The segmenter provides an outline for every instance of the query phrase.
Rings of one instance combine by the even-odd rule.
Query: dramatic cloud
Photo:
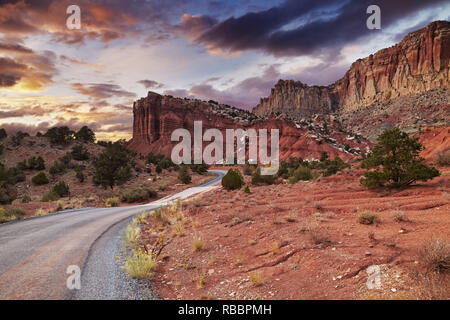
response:
[[[137,81],[137,83],[142,84],[146,89],[150,89],[151,88],[156,89],[164,87],[164,84],[158,82],[153,80],[143,79],[145,80],[141,80]]]
[[[350,0],[338,5],[336,1],[294,0],[288,0],[279,6],[264,11],[247,13],[238,18],[232,17],[217,24],[197,38],[195,42],[206,46],[209,51],[216,50],[228,51],[259,50],[278,56],[310,55],[314,53],[334,54],[339,48],[364,36],[373,35],[378,31],[369,30],[366,26],[366,9],[373,1]],[[444,0],[411,0],[406,3],[402,1],[381,0],[376,3],[382,8],[382,25],[384,29],[397,20],[421,9],[445,2]]]
[[[97,99],[104,99],[114,97],[129,97],[134,98],[137,94],[127,91],[123,90],[119,85],[114,84],[110,84],[98,83],[99,84],[91,83],[89,84],[73,83],[71,87],[79,93]]]

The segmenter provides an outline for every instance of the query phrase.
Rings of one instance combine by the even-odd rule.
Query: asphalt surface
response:
[[[128,277],[121,268],[121,262],[118,258],[121,245],[121,235],[126,226],[137,213],[158,208],[178,198],[183,199],[209,190],[219,183],[226,171],[210,170],[218,176],[211,181],[199,186],[190,188],[171,196],[144,205],[114,208],[85,208],[0,225],[0,299],[153,299],[157,297],[151,292],[150,285],[144,281],[136,281]],[[66,271],[69,266],[78,266],[81,271],[81,288],[69,290],[66,284],[69,275]]]

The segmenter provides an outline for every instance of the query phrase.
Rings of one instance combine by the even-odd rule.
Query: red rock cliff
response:
[[[272,90],[269,97],[264,99],[252,110],[256,115],[265,116],[273,112],[280,112],[300,116],[305,116],[317,113],[328,113],[337,110],[343,112],[350,112],[370,105],[376,102],[388,102],[394,98],[427,91],[432,89],[449,87],[450,39],[450,22],[444,21],[436,21],[424,28],[408,35],[398,44],[392,47],[381,50],[374,54],[354,62],[343,78],[328,87],[308,86],[298,82],[280,80]]]

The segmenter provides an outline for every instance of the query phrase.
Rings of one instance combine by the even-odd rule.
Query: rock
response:
[[[371,252],[367,251],[365,253],[366,256],[371,256],[372,255]]]
[[[271,91],[270,96],[262,99],[252,111],[259,116],[266,116],[272,113],[282,112],[294,116],[298,119],[306,115],[329,113],[338,110],[346,112],[351,112],[361,107],[368,106],[374,103],[386,103],[393,98],[449,86],[450,36],[450,22],[444,21],[436,21],[424,28],[409,34],[398,44],[392,47],[381,50],[363,59],[359,59],[353,63],[343,78],[328,86],[308,86],[299,81],[287,80],[280,80]]]

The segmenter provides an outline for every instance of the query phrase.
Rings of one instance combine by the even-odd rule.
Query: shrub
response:
[[[443,237],[433,237],[433,238],[426,240],[422,246],[419,250],[419,258],[427,269],[437,272],[444,272],[448,273],[450,270],[450,241]]]
[[[93,180],[96,185],[101,185],[105,188],[108,186],[112,188],[117,184],[123,184],[131,178],[131,170],[130,165],[134,165],[133,161],[135,154],[126,148],[122,141],[119,141],[107,146],[105,151],[96,158],[93,162],[95,169]]]
[[[296,170],[295,170],[293,175],[289,180],[290,183],[295,183],[301,180],[305,181],[310,180],[312,179],[312,175],[311,171],[308,167],[300,165]]]
[[[178,178],[182,183],[187,184],[191,183],[191,177],[186,166],[181,166],[179,171]]]
[[[51,143],[64,145],[67,144],[74,139],[74,131],[70,130],[67,126],[63,126],[61,127],[55,127],[48,130],[44,135],[46,137],[50,138]]]
[[[85,177],[83,172],[81,168],[79,167],[78,166],[75,170],[76,174],[76,178],[77,178],[79,182],[84,182]]]
[[[117,207],[119,205],[120,201],[121,200],[117,197],[111,197],[106,200],[106,204],[111,207]]]
[[[378,138],[377,143],[367,158],[363,161],[361,166],[367,170],[374,169],[374,171],[367,171],[364,175],[365,177],[361,178],[360,183],[370,188],[378,187],[387,184],[394,187],[399,187],[408,185],[418,180],[426,181],[440,175],[439,171],[433,167],[429,167],[424,163],[424,159],[419,157],[419,153],[423,150],[423,146],[419,143],[417,138],[412,139],[405,133],[396,128],[384,131]]]
[[[71,154],[74,160],[81,161],[90,159],[89,158],[89,154],[86,148],[82,145],[77,145],[72,148]]]
[[[447,149],[447,150],[440,152],[436,153],[435,158],[435,162],[437,165],[444,166],[449,166],[450,164],[450,149]]]
[[[7,137],[7,133],[5,129],[4,128],[0,128],[0,140],[5,139]]]
[[[357,221],[361,224],[365,224],[368,225],[379,222],[378,214],[374,212],[367,210],[366,210],[358,213],[357,217]]]
[[[408,222],[409,220],[408,216],[406,215],[404,211],[397,209],[392,211],[391,210],[391,214],[394,220],[394,221],[399,222]]]
[[[56,194],[60,197],[64,197],[69,195],[69,186],[63,181],[59,182],[59,183],[52,187],[51,192],[57,193]]]
[[[138,279],[148,279],[151,275],[155,268],[157,263],[157,257],[150,249],[149,253],[144,251],[140,248],[136,249],[132,249],[132,253],[131,256],[127,256],[125,259],[124,267],[127,273],[132,277]]]
[[[95,134],[89,127],[85,126],[83,126],[79,131],[74,134],[76,140],[82,141],[85,142],[92,142],[92,144],[95,140]]]
[[[15,191],[11,188],[7,187],[0,187],[0,204],[9,204],[16,199],[17,195]]]
[[[275,181],[275,176],[273,175],[261,175],[260,170],[260,168],[257,168],[253,174],[252,177],[252,184],[260,184],[258,183],[273,184]]]
[[[244,190],[245,193],[250,194],[251,192],[248,185],[247,184]]]
[[[28,195],[24,195],[22,198],[22,203],[28,203],[32,201],[31,197]]]
[[[227,190],[231,190],[240,189],[244,183],[241,175],[239,171],[237,170],[229,169],[227,173],[222,179],[221,182],[223,187]]]
[[[139,202],[145,201],[149,199],[157,196],[157,192],[147,187],[139,187],[135,188],[127,189],[122,190],[120,197],[122,202],[130,203]]]
[[[193,240],[192,244],[193,246],[193,251],[201,251],[203,248],[204,244],[203,240],[199,237],[195,237]]]
[[[263,276],[261,272],[255,272],[257,271],[250,273],[249,278],[250,282],[255,286],[260,286],[264,283]]]
[[[66,165],[63,163],[59,161],[54,161],[54,164],[50,167],[49,172],[52,175],[54,175],[62,173],[66,170]]]
[[[8,207],[6,208],[0,208],[0,223],[8,222],[9,221],[22,219],[25,215],[25,212],[22,210],[18,208],[14,207]]]
[[[157,165],[155,169],[155,172],[159,174],[162,172],[162,167],[159,165]]]
[[[41,199],[42,202],[46,202],[55,201],[60,199],[60,197],[57,193],[53,191],[49,191],[49,192],[43,194],[42,198]]]
[[[17,169],[22,170],[44,170],[45,168],[45,162],[42,157],[38,156],[40,157],[32,157],[28,159],[28,164],[26,159],[21,162],[17,163]]]
[[[0,155],[4,154],[3,153],[4,147],[3,145],[0,145]]]
[[[40,172],[32,178],[32,182],[37,185],[41,185],[48,184],[49,182],[49,180],[44,172]]]

